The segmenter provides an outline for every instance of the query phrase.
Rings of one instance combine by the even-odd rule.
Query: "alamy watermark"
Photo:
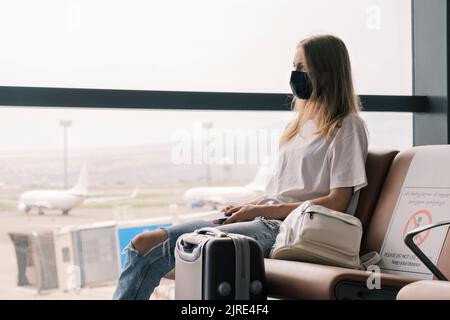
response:
[[[382,26],[382,10],[380,6],[378,5],[371,5],[367,7],[366,12],[367,16],[366,23],[366,27],[370,30],[381,30]]]
[[[381,288],[381,271],[380,267],[375,265],[372,265],[367,268],[367,272],[371,272],[371,275],[367,278],[366,283],[368,289],[371,290],[380,290]]]
[[[210,127],[206,127],[200,122],[196,122],[192,130],[176,130],[171,137],[171,141],[176,144],[172,147],[171,156],[172,164],[181,165],[201,164],[214,165],[248,164],[257,165],[262,164],[266,159],[271,157],[277,152],[279,140],[282,133],[282,129],[253,128],[255,129],[223,129],[221,130]]]

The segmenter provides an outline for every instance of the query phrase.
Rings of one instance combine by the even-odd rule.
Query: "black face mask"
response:
[[[313,90],[311,81],[309,77],[306,72],[296,71],[292,71],[290,82],[290,84],[293,94],[298,98],[303,100],[307,100],[310,99]]]

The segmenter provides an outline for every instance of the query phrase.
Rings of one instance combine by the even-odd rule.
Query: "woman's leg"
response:
[[[168,237],[166,231],[162,229],[159,229],[151,231],[142,233],[138,235],[132,240],[131,245],[139,254],[143,256],[153,248],[167,240]]]
[[[275,241],[281,221],[275,220],[267,220],[263,218],[258,218],[252,221],[237,223],[226,225],[219,225],[215,224],[210,221],[200,221],[172,226],[168,228],[163,228],[166,235],[162,235],[160,232],[136,237],[135,241],[141,251],[136,250],[131,243],[125,250],[127,254],[125,265],[123,270],[120,276],[118,285],[113,299],[148,299],[156,286],[158,286],[161,278],[171,270],[175,265],[175,260],[173,254],[177,239],[183,234],[192,232],[197,229],[205,227],[216,227],[225,232],[234,233],[248,236],[254,238],[261,246],[266,257],[268,257],[271,249]],[[147,236],[149,239],[147,245],[144,242]],[[157,236],[161,242],[159,244]],[[150,246],[156,244],[153,248]],[[145,253],[142,255],[138,252]]]
[[[255,239],[262,248],[265,257],[269,257],[272,248],[275,242],[279,229],[281,222],[280,220],[275,220],[267,219],[260,217],[252,221],[246,222],[242,222],[218,226],[217,229],[221,230],[228,233],[233,233],[247,236]]]
[[[124,249],[126,256],[124,267],[120,275],[113,299],[134,300],[148,300],[155,287],[159,285],[161,278],[165,275],[174,267],[175,263],[173,253],[177,239],[183,234],[192,232],[200,228],[218,226],[210,221],[195,221],[140,234]],[[139,247],[135,249],[134,244]]]

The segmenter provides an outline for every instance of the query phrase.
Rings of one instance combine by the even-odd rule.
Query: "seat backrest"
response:
[[[413,185],[407,187],[424,188],[439,188],[445,186],[446,188],[450,187],[450,181],[443,179],[443,173],[448,172],[450,160],[450,145],[444,145],[442,146],[428,146],[412,148],[399,153],[394,159],[390,168],[374,211],[371,220],[367,227],[361,249],[361,253],[366,253],[370,251],[380,251],[386,235],[401,192],[404,186],[405,181],[410,171],[414,170],[417,175]],[[446,276],[450,277],[450,238],[447,233],[437,265]],[[417,168],[417,161],[414,169],[410,167],[416,156],[421,159],[423,167]],[[425,203],[421,209],[432,210]],[[450,219],[450,211],[446,219]]]
[[[386,177],[393,160],[398,153],[397,151],[386,149],[371,149],[368,153],[366,161],[366,172],[368,184],[366,187],[361,190],[356,211],[355,216],[361,220],[363,228],[363,230],[366,230],[372,216]]]

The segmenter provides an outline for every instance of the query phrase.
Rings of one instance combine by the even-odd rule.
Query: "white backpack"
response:
[[[306,201],[288,215],[281,225],[273,248],[271,252],[271,258],[276,259],[300,261],[349,268],[367,270],[368,267],[377,263],[381,260],[378,252],[372,252],[367,254],[360,258],[359,256],[362,233],[362,226],[360,220],[352,215],[332,210],[319,205],[314,205],[311,201]]]

